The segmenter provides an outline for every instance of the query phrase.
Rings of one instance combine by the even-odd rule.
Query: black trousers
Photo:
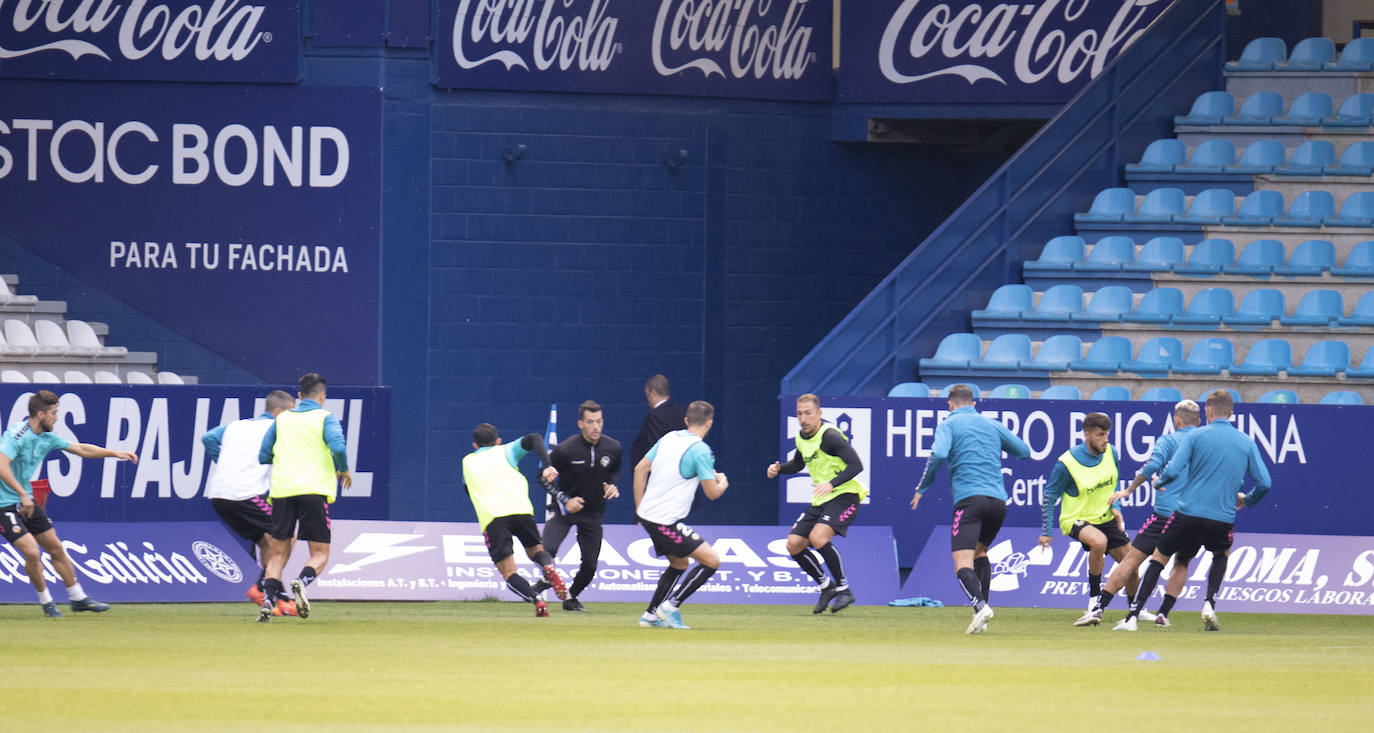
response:
[[[560,514],[550,518],[546,521],[542,534],[542,543],[545,549],[556,556],[559,552],[559,547],[563,543],[572,527],[577,526],[577,541],[581,554],[581,562],[570,589],[570,596],[577,597],[594,579],[603,537],[603,516],[579,513],[570,514]]]

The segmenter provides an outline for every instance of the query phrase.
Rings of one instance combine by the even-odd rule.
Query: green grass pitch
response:
[[[36,604],[2,606],[7,729],[107,731],[566,731],[882,731],[927,728],[991,731],[1136,730],[1270,731],[1274,730],[1369,731],[1374,722],[1374,617],[1221,614],[1222,632],[1204,633],[1196,612],[1176,612],[1174,629],[1113,632],[1108,626],[1123,614],[1113,611],[1102,628],[1073,628],[1074,611],[1000,608],[983,636],[965,636],[969,610],[854,606],[838,615],[812,616],[809,606],[685,605],[683,614],[692,631],[639,628],[637,605],[592,603],[585,614],[565,613],[552,603],[550,619],[535,619],[529,605],[491,602],[399,603],[315,603],[312,618],[255,623],[255,608],[245,604],[118,605],[109,612],[43,619]],[[1144,650],[1156,652],[1161,661],[1135,661]]]

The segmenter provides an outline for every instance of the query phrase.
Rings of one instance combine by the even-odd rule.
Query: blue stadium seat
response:
[[[1273,71],[1299,71],[1308,72],[1321,70],[1324,63],[1336,61],[1336,55],[1334,43],[1331,38],[1319,37],[1302,39],[1293,48],[1286,61],[1278,61],[1274,63]]]
[[[923,383],[919,382],[904,382],[892,387],[887,396],[890,397],[912,397],[923,398],[931,396],[931,391],[929,387]]]
[[[1117,336],[1107,336],[1099,339],[1091,344],[1086,355],[1081,359],[1070,362],[1069,367],[1074,370],[1086,371],[1109,374],[1119,371],[1122,364],[1132,359],[1132,347],[1128,338]]]
[[[1347,197],[1341,208],[1339,215],[1332,217],[1327,217],[1324,221],[1324,226],[1341,227],[1368,227],[1374,224],[1374,191],[1365,190],[1354,193]]]
[[[1245,47],[1238,61],[1227,62],[1224,68],[1228,71],[1267,71],[1272,70],[1274,63],[1287,60],[1287,48],[1285,43],[1281,38],[1271,37],[1262,37],[1251,40]]]
[[[1309,126],[1320,124],[1323,119],[1331,117],[1335,109],[1333,101],[1329,94],[1322,92],[1306,92],[1295,99],[1285,114],[1274,117],[1270,123],[1276,125],[1286,125]]]
[[[1175,403],[1182,400],[1182,394],[1178,389],[1170,387],[1155,387],[1148,390],[1141,396],[1140,401],[1174,402]]]
[[[1186,196],[1180,188],[1158,188],[1147,193],[1134,213],[1123,216],[1123,221],[1130,223],[1154,224],[1171,222],[1174,217],[1183,215],[1186,211]]]
[[[961,383],[970,388],[970,389],[974,398],[977,399],[981,397],[981,391],[977,384],[970,383]],[[949,394],[949,390],[958,384],[952,384],[939,391],[938,397],[948,398]]]
[[[1223,166],[1223,172],[1228,173],[1251,174],[1262,174],[1269,173],[1284,163],[1287,157],[1287,153],[1282,143],[1275,140],[1259,140],[1251,143],[1246,147],[1235,164]]]
[[[1231,395],[1232,398],[1235,403],[1242,403],[1243,401],[1240,393],[1236,390],[1232,388],[1210,388],[1200,394],[1196,399],[1200,406],[1205,402],[1208,395],[1213,391],[1218,389],[1222,389]]]
[[[1286,372],[1291,376],[1333,376],[1348,369],[1350,365],[1349,347],[1346,341],[1324,340],[1317,342],[1310,346],[1301,364],[1290,367]]]
[[[1270,224],[1277,226],[1294,227],[1320,227],[1323,220],[1335,214],[1334,198],[1331,192],[1322,190],[1306,190],[1296,196],[1289,208],[1287,215],[1275,217]]]
[[[1068,322],[1072,313],[1081,311],[1083,307],[1083,294],[1081,289],[1078,285],[1068,284],[1061,284],[1050,287],[1042,296],[1038,304],[1031,310],[1023,313],[1022,320],[1033,322]]]
[[[1360,405],[1364,404],[1363,400],[1358,392],[1346,390],[1340,390],[1328,393],[1320,399],[1319,404],[1336,405]]]
[[[1263,394],[1258,401],[1259,403],[1282,404],[1299,404],[1299,398],[1295,391],[1280,389],[1267,391]]]
[[[1283,214],[1283,197],[1278,191],[1268,190],[1261,190],[1248,193],[1238,207],[1236,215],[1231,217],[1223,217],[1223,224],[1235,226],[1260,227],[1271,225],[1273,219]]]
[[[1208,139],[1200,143],[1187,163],[1176,166],[1175,171],[1182,173],[1221,173],[1226,166],[1236,163],[1236,150],[1234,144],[1228,139]]]
[[[1122,365],[1122,371],[1134,372],[1143,376],[1151,377],[1164,376],[1173,368],[1182,364],[1184,360],[1182,342],[1176,337],[1155,337],[1142,344],[1136,359]]]
[[[1303,241],[1294,250],[1287,263],[1274,268],[1274,274],[1286,276],[1320,276],[1324,271],[1335,267],[1335,250],[1332,242],[1325,240],[1314,240]]]
[[[1031,341],[1029,336],[1020,333],[1001,334],[992,341],[983,357],[969,361],[969,367],[976,370],[1015,371],[1019,369],[1021,362],[1031,360]]]
[[[1025,262],[1024,269],[1028,271],[1037,270],[1053,270],[1068,269],[1073,263],[1085,259],[1086,247],[1084,238],[1074,235],[1059,235],[1047,242],[1038,259]]]
[[[1282,97],[1276,92],[1256,92],[1245,99],[1235,115],[1222,117],[1222,125],[1246,126],[1269,125],[1273,118],[1283,114],[1284,108]]]
[[[1305,292],[1293,314],[1280,317],[1279,322],[1284,325],[1304,325],[1325,326],[1344,314],[1342,298],[1339,291],[1328,289],[1318,289]]]
[[[1054,385],[1042,391],[1039,399],[1082,400],[1081,390],[1076,385]]]
[[[1021,384],[1001,384],[994,388],[987,396],[988,398],[1015,399],[1029,399],[1033,396],[1028,386]]]
[[[1361,140],[1347,146],[1338,163],[1326,165],[1322,172],[1327,175],[1339,175],[1368,176],[1374,173],[1374,140]],[[1374,94],[1369,94],[1370,98],[1374,100]]]
[[[1281,371],[1286,370],[1292,365],[1292,351],[1290,342],[1282,339],[1264,339],[1253,344],[1248,350],[1244,361],[1230,368],[1229,372],[1234,375],[1267,376],[1275,376]]]
[[[1175,316],[1181,314],[1184,310],[1183,296],[1179,289],[1166,287],[1153,289],[1145,293],[1134,312],[1123,315],[1122,321],[1136,323],[1167,323]]]
[[[1077,271],[1092,272],[1111,272],[1120,271],[1125,263],[1133,261],[1135,257],[1135,246],[1133,241],[1130,237],[1118,235],[1104,237],[1097,242],[1084,260],[1074,263],[1073,269]]]
[[[971,315],[975,319],[1019,319],[1021,314],[1031,309],[1033,305],[1033,292],[1029,286],[1022,284],[1007,284],[996,289],[988,301],[987,308],[974,310]]]
[[[1174,125],[1215,125],[1220,124],[1224,118],[1233,115],[1235,111],[1235,101],[1230,93],[1223,91],[1210,91],[1199,95],[1194,102],[1188,114],[1174,117]]]
[[[1358,243],[1354,246],[1342,265],[1331,269],[1333,275],[1344,277],[1374,277],[1374,240],[1366,240]]]
[[[1277,167],[1274,172],[1279,175],[1298,175],[1311,176],[1322,175],[1325,166],[1336,163],[1337,159],[1334,146],[1331,142],[1324,140],[1310,140],[1300,144],[1286,164]]]
[[[1191,301],[1186,312],[1173,318],[1172,323],[1182,325],[1220,325],[1224,317],[1234,315],[1235,311],[1234,293],[1228,288],[1207,288],[1198,292]]]
[[[1224,266],[1235,263],[1235,250],[1234,243],[1228,239],[1213,238],[1204,240],[1196,245],[1193,249],[1186,264],[1174,268],[1174,273],[1194,275],[1213,275],[1221,272]]]
[[[1324,63],[1322,67],[1324,71],[1374,71],[1374,38],[1364,37],[1354,39],[1346,44],[1337,61]]]
[[[1075,222],[1120,222],[1125,215],[1132,213],[1135,209],[1135,192],[1128,188],[1107,188],[1097,194],[1088,212],[1075,214],[1074,218]]]
[[[1374,346],[1367,350],[1361,363],[1357,366],[1353,366],[1346,371],[1347,377],[1362,378],[1374,378]]]
[[[1077,335],[1071,334],[1057,334],[1050,337],[1043,342],[1033,359],[1022,364],[1022,370],[1053,371],[1062,371],[1068,369],[1070,363],[1083,359],[1083,350],[1081,338]]]
[[[1220,224],[1223,218],[1235,215],[1236,199],[1235,195],[1230,189],[1218,188],[1204,190],[1195,195],[1194,199],[1188,210],[1187,214],[1174,217],[1173,221],[1177,223],[1198,224]]]
[[[934,356],[930,358],[924,358],[919,361],[920,368],[924,369],[929,367],[944,368],[966,368],[971,360],[980,358],[982,349],[981,340],[977,335],[970,333],[954,333],[944,337],[940,343]]]
[[[1244,296],[1234,315],[1223,318],[1223,323],[1229,327],[1262,326],[1269,326],[1276,320],[1284,315],[1286,308],[1285,298],[1282,292],[1276,289],[1265,288],[1251,291]]]
[[[1093,293],[1083,311],[1069,315],[1071,321],[1097,322],[1119,322],[1125,314],[1133,311],[1134,303],[1132,291],[1127,286],[1106,286]]]
[[[1250,242],[1237,258],[1235,263],[1223,266],[1222,271],[1227,274],[1249,275],[1263,277],[1270,275],[1275,267],[1283,265],[1285,260],[1285,249],[1283,244],[1277,240],[1271,239],[1258,239]]]
[[[1325,126],[1346,127],[1367,127],[1374,123],[1374,93],[1365,92],[1352,95],[1345,100],[1334,116],[1323,120],[1321,124]]]
[[[1181,238],[1168,236],[1153,237],[1144,244],[1133,262],[1123,265],[1123,270],[1138,272],[1168,272],[1176,265],[1186,262],[1186,250]]]
[[[1155,140],[1148,145],[1139,162],[1125,165],[1127,174],[1141,172],[1172,172],[1176,166],[1184,163],[1186,159],[1186,148],[1180,140],[1170,138]]]
[[[1191,374],[1220,374],[1223,370],[1231,368],[1234,363],[1234,354],[1232,342],[1224,338],[1207,338],[1196,343],[1190,350],[1187,358],[1184,363],[1173,368],[1174,373]]]
[[[1368,292],[1361,296],[1354,307],[1351,315],[1338,318],[1335,323],[1340,326],[1355,327],[1374,327],[1374,292]]]
[[[1131,394],[1129,389],[1123,386],[1112,385],[1099,388],[1090,396],[1089,400],[1108,401],[1131,401]]]

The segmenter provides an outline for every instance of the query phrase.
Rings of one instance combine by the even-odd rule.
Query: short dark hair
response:
[[[483,422],[474,429],[473,435],[474,443],[479,447],[486,447],[496,445],[499,435],[497,428],[492,424]]]
[[[973,403],[973,394],[972,390],[968,385],[962,384],[956,384],[948,389],[947,395],[947,399],[952,402],[961,403]]]
[[[267,395],[265,402],[265,409],[270,412],[280,409],[288,409],[295,405],[295,399],[288,393],[283,390],[274,390]]]
[[[48,390],[39,390],[30,397],[28,405],[29,417],[35,417],[51,408],[59,403],[59,397],[54,393]]]
[[[602,412],[602,406],[592,400],[585,400],[579,407],[579,420],[583,418],[588,412]]]
[[[646,381],[645,389],[666,397],[671,396],[671,388],[670,383],[667,377],[661,374],[655,374]]]
[[[714,410],[713,406],[709,402],[699,400],[690,403],[686,412],[686,416],[687,424],[695,426],[704,424],[713,418]]]
[[[1228,417],[1232,415],[1234,410],[1234,400],[1231,394],[1227,390],[1221,389],[1211,391],[1207,396],[1206,401],[1206,406],[1213,411],[1215,417]]]
[[[1111,420],[1106,414],[1094,412],[1086,415],[1083,422],[1083,428],[1085,432],[1094,429],[1101,429],[1110,432],[1113,425]]]
[[[304,398],[318,393],[326,388],[326,380],[320,375],[314,372],[303,375],[299,380],[299,392]]]

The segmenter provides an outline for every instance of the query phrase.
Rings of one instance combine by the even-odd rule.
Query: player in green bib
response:
[[[797,398],[796,411],[800,429],[795,439],[796,451],[786,463],[773,462],[766,470],[768,478],[773,479],[780,474],[796,474],[804,469],[810,474],[813,485],[811,504],[794,523],[787,538],[787,551],[803,570],[819,584],[820,596],[812,611],[819,615],[828,608],[835,614],[856,601],[847,583],[841,558],[832,541],[836,535],[844,536],[869,490],[855,478],[863,471],[862,460],[838,427],[823,421],[818,396],[808,393]],[[811,548],[815,549],[831,572],[831,578],[826,576]]]

